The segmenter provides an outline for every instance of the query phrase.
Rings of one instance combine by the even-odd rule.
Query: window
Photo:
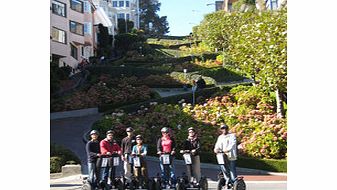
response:
[[[119,1],[119,7],[124,7],[124,1]]]
[[[52,27],[52,40],[58,42],[66,44],[66,32],[62,30],[58,29],[54,27]]]
[[[273,10],[277,9],[278,5],[277,4],[277,0],[271,0],[271,9]]]
[[[91,35],[92,33],[92,26],[91,22],[87,22],[89,23],[84,23],[84,34],[87,35]]]
[[[70,3],[70,5],[71,9],[76,11],[79,12],[83,13],[83,2],[78,0],[71,0]]]
[[[118,19],[125,19],[124,13],[119,13],[117,16]]]
[[[84,31],[83,32],[84,28],[83,24],[78,23],[73,21],[70,21],[70,31],[73,33],[80,34],[78,35],[83,35]]]
[[[70,44],[71,46],[71,56],[76,59],[78,59],[78,51],[76,47],[72,44]]]
[[[113,1],[113,3],[112,1],[113,7],[117,7],[117,1]]]
[[[66,17],[66,4],[58,2],[59,1],[55,1],[53,0],[52,3],[52,13],[56,14],[60,16]]]
[[[125,1],[126,5],[126,7],[130,7],[129,2],[130,1]]]
[[[129,20],[130,20],[130,14],[126,14],[126,19]]]
[[[91,6],[89,2],[90,1],[84,1],[84,12],[86,13],[90,13],[91,11]]]

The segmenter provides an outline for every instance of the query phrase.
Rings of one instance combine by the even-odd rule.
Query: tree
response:
[[[112,49],[112,37],[108,32],[108,28],[103,26],[102,24],[99,24],[98,27],[97,39],[98,43],[98,48],[97,52],[99,57],[102,56],[109,57],[111,53]]]
[[[130,33],[132,30],[134,26],[134,22],[133,22],[129,20],[128,19],[126,23],[125,19],[118,19],[118,34],[127,33]],[[127,26],[126,28],[126,24],[127,22]],[[127,32],[126,31],[127,29]]]
[[[144,0],[140,1],[140,28],[145,31],[143,32],[147,35],[156,36],[162,36],[167,33],[169,32],[168,22],[167,21],[167,17],[165,16],[159,17],[158,13],[156,12],[160,10],[161,3],[155,2],[157,1],[147,0]],[[152,27],[150,27],[150,23],[152,23]]]
[[[245,73],[256,82],[256,84],[269,93],[275,92],[275,96],[277,104],[277,112],[279,117],[284,117],[282,95],[287,92],[287,19],[286,8],[280,11],[248,12],[242,13],[238,12],[229,14],[222,11],[206,15],[204,19],[198,28],[196,35],[212,48],[223,49],[226,60],[226,64],[231,64]]]

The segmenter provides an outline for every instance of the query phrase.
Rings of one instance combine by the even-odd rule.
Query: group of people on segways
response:
[[[208,184],[206,178],[201,176],[200,165],[200,141],[194,128],[188,128],[188,138],[182,143],[180,152],[183,156],[186,166],[187,173],[177,179],[175,174],[174,161],[176,153],[176,143],[170,134],[170,129],[165,127],[160,130],[162,135],[157,142],[157,153],[159,157],[160,169],[161,173],[160,178],[149,179],[147,170],[146,157],[148,150],[146,144],[143,144],[143,137],[140,135],[135,136],[133,129],[130,127],[126,129],[127,137],[123,138],[121,148],[114,139],[112,130],[106,131],[106,138],[99,142],[98,139],[99,134],[95,129],[90,132],[91,139],[86,145],[86,149],[88,160],[88,178],[81,189],[100,189],[104,190],[117,189],[175,189],[179,190],[192,189],[208,189]],[[219,136],[215,145],[214,152],[217,156],[218,161],[222,172],[219,175],[218,189],[229,188],[234,188],[234,190],[245,190],[245,185],[242,178],[236,176],[235,162],[236,158],[236,139],[234,134],[228,133],[228,127],[222,124],[221,129],[222,134]],[[124,163],[124,176],[120,177],[116,177],[116,169],[119,164],[119,157]]]

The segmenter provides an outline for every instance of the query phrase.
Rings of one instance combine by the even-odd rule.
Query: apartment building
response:
[[[60,67],[68,65],[72,67],[72,68],[76,68],[79,62],[81,62],[83,58],[88,58],[94,55],[95,47],[95,42],[93,26],[94,22],[94,13],[93,15],[94,8],[90,0],[50,0],[50,49],[51,59],[58,62]]]
[[[129,20],[133,22],[134,22],[134,27],[138,29],[139,29],[139,0],[120,0],[116,1],[112,0],[93,0],[93,4],[97,7],[101,7],[104,11],[105,13],[108,17],[112,24],[112,27],[108,27],[109,33],[109,34],[114,35],[117,33],[118,25],[118,19],[122,19]]]

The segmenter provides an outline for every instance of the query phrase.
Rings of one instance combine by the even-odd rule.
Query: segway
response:
[[[129,182],[127,182],[127,180],[124,175],[122,179],[123,184],[123,188],[126,189],[134,190],[135,188],[135,181],[133,167],[133,160],[132,156],[128,153],[126,155],[125,153],[125,158],[128,159],[128,164],[129,162],[131,170],[130,173],[131,171],[131,175],[130,179],[131,178]]]
[[[123,177],[124,176],[118,176],[117,178],[116,173],[117,168],[120,164],[120,155],[116,153],[118,152],[113,152],[113,153],[110,159],[111,164],[110,177],[110,184],[111,190],[124,190]]]
[[[160,180],[155,183],[156,189],[158,188],[160,190],[175,190],[172,183],[173,183],[170,176],[170,170],[169,166],[171,165],[172,161],[172,157],[170,153],[168,152],[162,152],[160,155],[160,159],[162,162],[164,169],[164,171],[166,178],[162,179],[161,177]]]
[[[226,154],[222,152],[218,152],[216,156],[217,157],[217,161],[219,165],[223,165],[225,168],[226,172],[224,173],[221,171],[218,176],[217,190],[229,189],[238,190],[246,190],[246,185],[244,181],[242,176],[238,176],[233,184],[232,180],[230,179],[229,166],[229,161]]]
[[[121,177],[116,177],[116,170],[120,163],[120,159],[118,154],[116,153],[118,152],[115,152],[111,155],[101,155],[97,162],[97,168],[101,169],[100,170],[100,174],[102,173],[104,169],[109,168],[109,172],[108,181],[107,181],[104,179],[100,179],[97,186],[99,188],[97,189],[108,190],[124,190],[123,183],[123,179],[122,181]],[[110,183],[107,182],[110,181]]]
[[[178,190],[207,190],[208,188],[208,183],[206,177],[201,177],[200,181],[198,182],[193,173],[192,163],[193,165],[192,156],[193,156],[190,150],[181,150],[180,152],[181,154],[182,152],[185,163],[186,167],[187,165],[187,169],[190,173],[191,179],[191,181],[188,180],[188,176],[184,172],[182,176],[178,178],[178,182],[176,188]]]
[[[98,183],[100,178],[100,167],[98,163],[99,161],[99,159],[97,159],[96,162],[95,174],[96,178],[94,182],[90,182],[88,181],[88,177],[84,177],[83,180],[83,184],[81,188],[81,190],[93,190],[97,188],[98,187]]]
[[[133,160],[134,170],[133,174],[137,173],[138,174],[137,177],[134,175],[134,180],[135,190],[146,190],[146,188],[148,185],[146,182],[145,176],[143,176],[141,171],[142,169],[142,162],[144,158],[139,155],[140,154],[136,154],[134,155],[133,156]]]

